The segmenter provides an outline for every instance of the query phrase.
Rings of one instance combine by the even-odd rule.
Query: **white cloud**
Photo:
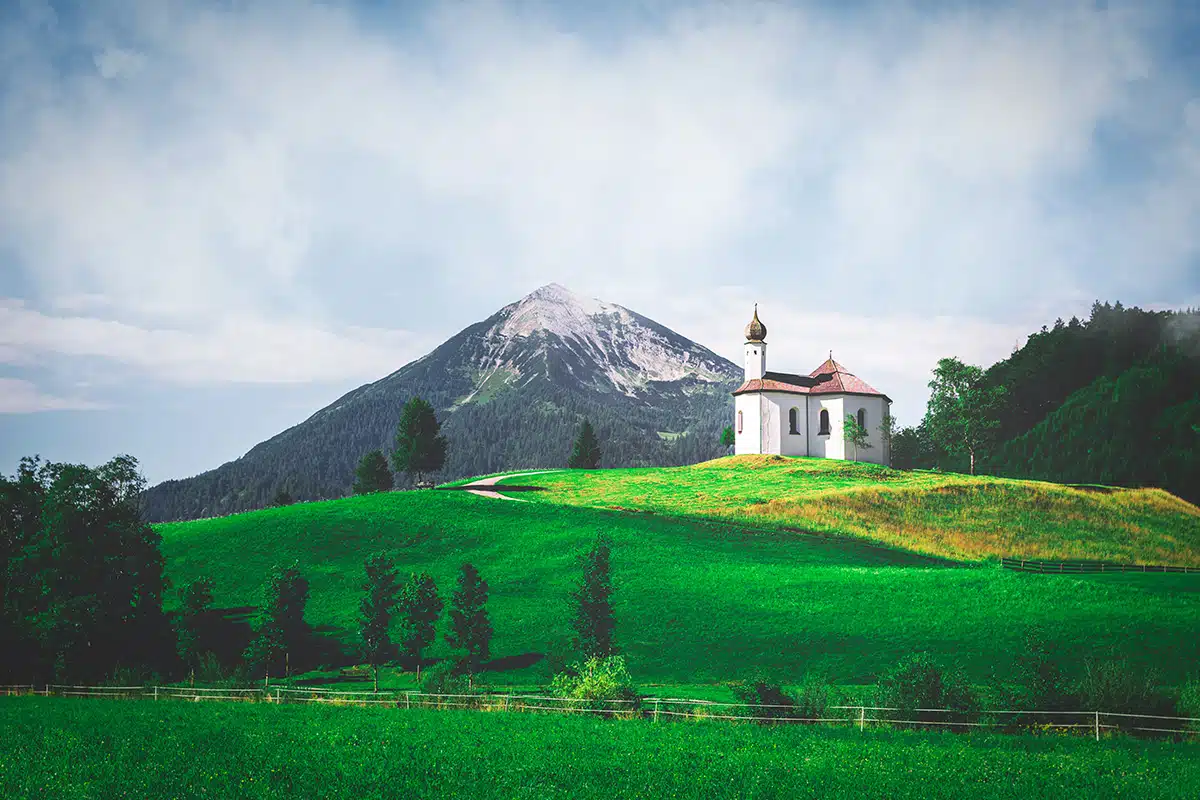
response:
[[[0,413],[24,414],[38,412],[62,410],[93,410],[105,408],[104,406],[93,402],[76,398],[61,398],[40,392],[34,384],[24,380],[8,378],[0,378]]]
[[[982,362],[1035,321],[1066,314],[1098,296],[1161,299],[1191,280],[1200,239],[1194,87],[1153,52],[1148,33],[1160,21],[1151,8],[1082,2],[918,13],[889,6],[856,14],[754,3],[706,5],[673,15],[658,29],[624,30],[602,43],[553,24],[547,15],[490,4],[444,4],[403,37],[365,23],[346,8],[315,4],[132,4],[116,22],[97,12],[82,42],[97,68],[79,75],[48,68],[49,51],[29,46],[11,63],[24,88],[0,105],[0,246],[16,254],[42,308],[72,317],[22,311],[0,349],[110,357],[174,380],[298,380],[379,376],[421,351],[408,334],[353,330],[350,325],[385,303],[366,278],[382,271],[407,293],[405,326],[443,335],[474,320],[453,316],[452,298],[491,310],[552,279],[667,321],[675,307],[705,305],[728,283],[788,308],[775,316],[805,342],[799,366],[830,347],[851,354],[868,380],[875,363],[923,382],[932,360],[963,344]],[[1100,129],[1132,130],[1140,153],[1157,152],[1113,187],[1105,179]],[[699,340],[718,349],[725,328],[695,326]]]
[[[335,333],[296,323],[267,322],[255,317],[225,317],[215,327],[194,331],[175,329],[147,329],[119,322],[85,317],[54,317],[14,304],[0,304],[0,362],[7,353],[44,355],[55,354],[77,358],[96,357],[110,359],[185,385],[216,382],[275,383],[376,379],[427,351],[431,340],[399,331],[350,327]]]

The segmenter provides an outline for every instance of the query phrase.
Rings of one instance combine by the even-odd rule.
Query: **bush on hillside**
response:
[[[460,672],[456,663],[452,660],[443,660],[423,671],[420,683],[420,690],[427,694],[450,695],[462,695],[469,694],[472,690],[472,680],[470,675]]]
[[[729,687],[740,702],[754,707],[746,710],[746,716],[759,718],[758,722],[767,723],[786,719],[799,720],[813,720],[826,718],[830,707],[838,702],[833,689],[824,680],[811,676],[807,677],[796,693],[788,693],[781,685],[770,682],[760,675],[748,681],[731,683]]]
[[[969,722],[977,716],[980,703],[960,670],[944,670],[928,653],[915,653],[901,660],[897,665],[879,678],[875,703],[880,708],[895,709],[896,718],[904,720],[948,722]],[[921,711],[917,709],[939,709],[954,712],[950,714]]]
[[[1177,705],[1177,711],[1180,716],[1194,718],[1188,725],[1192,731],[1200,731],[1200,678],[1193,678],[1182,687]]]
[[[1140,670],[1124,659],[1103,661],[1090,659],[1085,663],[1083,676],[1078,685],[1078,693],[1082,710],[1129,714],[1172,715],[1175,709],[1171,699],[1159,690],[1157,673],[1153,669]],[[1140,724],[1136,720],[1128,724]]]
[[[1017,658],[1017,689],[1004,698],[1003,704],[1012,709],[1043,712],[1064,711],[1077,711],[1081,705],[1074,686],[1065,678],[1060,666],[1056,643],[1046,638],[1041,629],[1035,628],[1026,634],[1023,649]],[[1028,714],[1015,716],[1009,715],[1001,722],[1015,726],[1078,722],[1078,717],[1071,715]]]
[[[550,689],[554,696],[578,701],[576,707],[612,712],[638,710],[640,699],[628,670],[624,656],[610,656],[603,658],[591,657],[581,664],[576,664],[554,677]]]

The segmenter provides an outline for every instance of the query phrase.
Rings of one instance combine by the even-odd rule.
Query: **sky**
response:
[[[137,456],[150,483],[212,469],[548,282],[631,308],[740,363],[741,333],[756,301],[769,330],[771,369],[808,372],[829,354],[890,397],[901,426],[920,421],[936,360],[952,355],[984,367],[1007,356],[1034,330],[1088,312],[1095,299],[1159,309],[1200,306],[1200,2],[1181,0],[979,3],[955,2],[404,2],[10,0],[0,4],[0,472],[11,474],[23,454],[95,465],[121,452]]]

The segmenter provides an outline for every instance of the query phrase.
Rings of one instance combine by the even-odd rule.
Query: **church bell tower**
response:
[[[744,353],[745,381],[761,379],[766,371],[766,350],[767,346],[765,340],[767,330],[765,326],[759,319],[757,312],[757,303],[755,306],[753,318],[745,330],[745,346]]]

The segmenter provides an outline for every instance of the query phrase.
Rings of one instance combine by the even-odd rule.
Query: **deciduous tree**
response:
[[[925,419],[925,424],[935,445],[942,451],[952,454],[967,454],[970,465],[970,473],[974,475],[976,459],[992,442],[999,423],[996,421],[997,411],[1006,396],[1003,386],[986,386],[983,382],[983,371],[978,367],[965,364],[956,358],[944,358],[939,361],[929,386],[932,391]]]
[[[304,655],[311,631],[304,619],[304,612],[309,593],[309,584],[296,567],[284,568],[276,566],[273,571],[266,590],[266,598],[257,635],[246,651],[245,659],[252,669],[269,674],[291,673],[291,654]]]
[[[726,426],[722,432],[720,441],[722,446],[727,449],[734,446],[736,440],[734,431],[731,426]]]
[[[853,448],[853,459],[856,463],[859,449],[868,449],[872,447],[869,441],[869,432],[865,426],[859,424],[857,418],[853,415],[846,415],[843,429],[845,441],[849,442]]]

